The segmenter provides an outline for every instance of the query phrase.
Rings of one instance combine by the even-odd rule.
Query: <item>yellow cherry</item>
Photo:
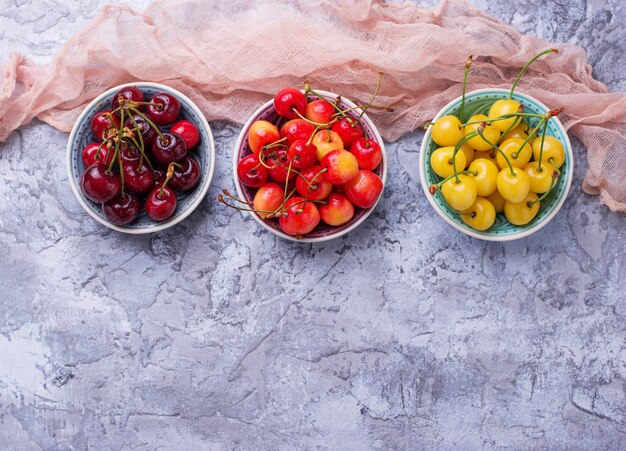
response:
[[[522,168],[529,162],[532,156],[532,151],[531,147],[527,142],[525,145],[523,140],[516,138],[511,138],[501,143],[499,147],[506,155],[513,167]],[[500,169],[508,167],[506,160],[499,151],[496,156],[497,162]]]
[[[465,156],[466,166],[466,167],[474,160],[475,156],[475,150],[470,146],[466,143],[465,143],[460,147],[460,151],[462,151]]]
[[[522,121],[522,122],[505,134],[500,138],[501,142],[511,138],[515,138],[525,140],[528,136],[528,125]]]
[[[529,223],[536,215],[539,210],[540,202],[535,202],[539,198],[535,193],[530,192],[519,202],[514,202],[506,201],[504,208],[504,212],[505,216],[510,223],[516,225],[524,225]]]
[[[505,203],[507,201],[502,196],[498,190],[495,191],[490,195],[485,198],[490,201],[494,207],[497,214],[503,212]]]
[[[334,150],[340,149],[343,150],[344,148],[343,142],[340,137],[337,133],[331,130],[321,130],[316,133],[312,141],[316,148],[317,152],[318,160],[320,160],[328,153]]]
[[[487,159],[491,161],[497,166],[497,161],[496,154],[499,152],[495,149],[489,149],[491,150],[483,151],[476,151],[475,154],[474,159]]]
[[[489,160],[480,158],[473,161],[467,169],[472,172],[477,172],[477,174],[473,176],[476,183],[478,196],[488,196],[497,190],[496,181],[499,170],[493,162]]]
[[[442,195],[451,208],[461,211],[470,207],[474,202],[476,198],[476,184],[472,177],[464,174],[458,175],[458,180],[454,177],[444,183],[441,188]]]
[[[455,146],[456,144],[463,134],[460,120],[456,116],[450,115],[446,115],[437,120],[432,126],[431,135],[434,142],[441,146]]]
[[[542,161],[549,161],[555,168],[559,169],[565,161],[565,152],[562,143],[555,137],[546,135],[544,139],[543,148],[543,152],[541,157]],[[538,137],[533,140],[532,145],[533,155],[535,160],[538,161],[541,147],[541,143],[542,137]]]
[[[491,149],[492,145],[485,141],[481,136],[477,135],[467,140],[467,144],[476,150],[480,150],[482,151]],[[478,114],[471,117],[468,122],[475,122],[479,121],[478,123],[466,125],[464,128],[464,133],[466,134],[473,131],[476,131],[481,125],[480,121],[488,121],[488,116]],[[500,130],[496,127],[492,125],[487,125],[483,132],[482,132],[485,138],[492,143],[496,143],[500,136]]]
[[[469,208],[462,211],[461,219],[472,228],[482,231],[491,227],[495,221],[496,213],[494,206],[486,199],[482,197],[477,197],[474,203]]]
[[[517,113],[521,103],[511,99],[501,99],[493,103],[489,111],[488,116],[490,120],[494,119],[501,116],[509,114]],[[514,117],[509,118],[492,122],[493,125],[501,131],[505,131],[514,124],[520,121],[520,117]]]
[[[558,174],[550,163],[543,161],[540,169],[537,161],[534,161],[527,164],[524,168],[524,170],[528,175],[530,179],[530,191],[537,193],[544,193],[550,190],[553,185],[557,183],[558,178]]]
[[[433,169],[438,176],[445,178],[453,174],[454,174],[453,162],[453,158],[454,147],[449,146],[436,149],[431,155],[430,162]],[[466,164],[465,154],[459,150],[454,159],[455,160],[457,173],[461,171],[465,168]]]
[[[530,191],[530,180],[528,175],[521,169],[516,169],[514,174],[507,168],[501,170],[497,177],[497,188],[501,195],[508,201],[516,203],[522,201]]]

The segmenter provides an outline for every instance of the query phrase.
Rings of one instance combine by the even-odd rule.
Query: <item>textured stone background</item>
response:
[[[549,225],[529,239],[507,244],[483,243],[451,230],[432,212],[419,187],[417,163],[420,131],[388,146],[391,176],[383,200],[367,223],[346,237],[324,245],[292,245],[261,231],[251,219],[215,204],[219,187],[231,187],[230,154],[240,126],[213,122],[218,152],[216,178],[204,205],[181,225],[157,236],[122,236],[98,225],[81,210],[66,181],[64,158],[67,135],[37,121],[13,133],[0,151],[0,449],[373,449],[476,448],[626,449],[625,221],[579,189],[586,166],[583,147],[574,143],[578,163],[573,188],[563,209]],[[524,31],[549,39],[585,46],[597,77],[614,90],[625,90],[626,4],[621,0],[496,1],[476,0],[477,5]],[[63,41],[92,17],[104,0],[0,0],[0,60],[14,49],[48,62]],[[131,2],[142,9],[148,0]]]

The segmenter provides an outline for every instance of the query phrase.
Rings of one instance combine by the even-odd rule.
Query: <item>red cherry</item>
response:
[[[343,142],[345,147],[348,148],[356,141],[360,138],[364,136],[364,132],[363,128],[360,123],[356,122],[344,117],[339,120],[333,124],[332,129],[334,131],[338,134]]]
[[[158,136],[155,139],[152,145],[152,153],[158,163],[165,167],[169,165],[169,163],[181,160],[187,154],[187,148],[184,140],[179,134],[166,131],[162,133],[162,137]]]
[[[287,149],[281,147],[271,153],[266,160],[268,167],[267,171],[271,179],[279,183],[285,184],[288,180],[293,180],[297,175],[292,164],[291,170],[289,170],[289,160],[287,154],[288,153]]]
[[[305,114],[307,107],[307,101],[305,95],[299,90],[295,88],[286,88],[277,93],[274,99],[274,107],[277,113],[281,116],[291,119],[299,117],[294,111],[294,110],[298,111],[301,115]]]
[[[321,163],[322,168],[326,168],[327,171],[324,175],[325,179],[329,182],[336,185],[346,183],[352,179],[357,175],[359,169],[357,159],[349,152],[342,149],[337,149],[328,153],[322,158]]]
[[[89,143],[83,150],[81,154],[81,158],[85,169],[95,163],[102,164],[108,167],[110,160],[112,156],[113,152],[109,152],[108,146],[104,145],[100,148],[100,143]]]
[[[135,193],[144,193],[148,191],[153,187],[154,181],[154,174],[144,163],[140,166],[138,161],[136,162],[128,162],[122,163],[122,171],[124,179],[125,188],[129,191]]]
[[[132,130],[138,128],[140,133],[143,140],[144,148],[149,149],[157,135],[156,130],[143,117],[135,113],[131,115],[132,119],[130,117],[125,120],[124,127],[127,127]],[[144,116],[148,117],[151,121],[153,119],[146,113],[144,113]],[[139,136],[135,136],[138,143],[141,143]]]
[[[133,145],[122,142],[120,153],[120,157],[125,165],[126,162],[132,163],[138,163],[141,157],[141,154],[138,148]]]
[[[185,142],[188,150],[197,145],[200,139],[200,134],[196,126],[191,122],[187,120],[182,120],[177,122],[171,127],[170,131],[177,133],[182,136]]]
[[[157,93],[151,98],[150,103],[147,107],[147,111],[153,119],[155,124],[164,126],[171,124],[177,120],[180,114],[181,106],[179,101],[173,95],[166,93]]]
[[[102,211],[106,218],[112,223],[118,225],[124,225],[133,221],[141,213],[141,203],[136,195],[128,193],[121,193],[120,195],[102,204]]]
[[[108,201],[117,196],[121,193],[121,182],[118,175],[108,171],[104,166],[96,163],[88,167],[81,176],[80,186],[83,193],[92,201],[98,203],[102,203]]]
[[[256,188],[260,187],[266,183],[268,179],[268,171],[266,167],[261,164],[257,154],[250,154],[245,157],[238,163],[237,170],[238,177],[242,184],[249,187]]]
[[[326,200],[326,204],[318,206],[321,220],[327,224],[333,226],[339,226],[345,224],[351,220],[354,215],[355,210],[353,205],[345,195],[338,193],[331,193]]]
[[[382,152],[378,143],[370,139],[360,138],[350,147],[350,152],[356,157],[360,169],[369,170],[373,170],[377,168],[382,158]]]
[[[112,114],[112,110],[104,110],[97,113],[92,119],[90,124],[91,130],[98,140],[104,140],[103,134],[106,130],[110,128],[114,128],[118,129],[120,126],[120,121],[117,116]]]
[[[284,198],[284,188],[273,182],[269,182],[259,188],[254,196],[253,207],[262,219],[264,219],[273,212],[277,210],[282,205]]]
[[[315,164],[315,166],[302,170],[296,180],[296,188],[298,193],[305,198],[315,201],[325,199],[331,192],[333,188],[332,184],[324,180],[324,174],[321,166]]]
[[[297,236],[304,235],[310,232],[319,224],[320,218],[319,212],[316,206],[312,202],[306,201],[301,197],[291,197],[286,203],[282,213],[279,219],[279,223],[282,230],[287,234]]]
[[[193,188],[198,182],[200,178],[200,166],[194,157],[187,155],[178,164],[182,165],[179,167],[175,166],[173,175],[168,184],[175,190],[182,191],[187,191]]]
[[[176,209],[177,201],[176,195],[172,189],[166,186],[164,187],[154,187],[147,197],[145,205],[146,212],[150,218],[156,221],[163,221],[171,217],[174,213]]]
[[[287,141],[290,145],[297,140],[301,140],[308,141],[315,130],[315,126],[309,122],[302,119],[295,119],[287,121],[281,128],[280,133],[281,137],[286,137]]]
[[[383,189],[383,184],[380,178],[372,172],[367,170],[359,170],[357,176],[342,186],[344,193],[353,204],[361,208],[370,208],[376,203]]]
[[[307,142],[303,140],[296,140],[289,148],[287,155],[288,160],[292,162],[292,168],[299,170],[305,169],[314,165],[317,161],[317,149],[315,145],[311,144],[307,144]]]
[[[305,117],[311,121],[320,124],[326,124],[332,120],[332,117],[336,112],[332,104],[330,104],[327,100],[319,99],[311,102],[307,105]]]
[[[117,109],[120,105],[119,100],[120,96],[124,99],[131,100],[135,102],[144,102],[145,100],[143,93],[140,89],[134,86],[130,86],[121,89],[113,95],[111,102],[111,106],[112,110]],[[138,105],[134,107],[140,110],[144,110],[144,105]]]

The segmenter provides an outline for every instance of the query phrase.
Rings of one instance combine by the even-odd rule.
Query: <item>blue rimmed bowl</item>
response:
[[[173,226],[187,217],[200,205],[208,190],[213,176],[215,164],[215,146],[211,129],[205,117],[196,105],[186,96],[177,90],[161,84],[146,82],[137,82],[116,86],[106,91],[92,101],[85,109],[79,117],[72,130],[68,141],[66,159],[68,177],[72,189],[79,203],[90,216],[102,224],[116,231],[132,234],[140,234],[158,232]],[[110,223],[103,213],[101,205],[93,202],[84,195],[80,188],[80,176],[85,169],[81,157],[82,149],[88,144],[96,140],[90,129],[90,123],[94,115],[101,110],[109,108],[113,95],[122,88],[129,86],[135,86],[142,90],[147,99],[159,92],[166,92],[173,95],[180,101],[181,107],[180,119],[186,119],[195,124],[200,133],[200,143],[189,152],[197,158],[200,165],[201,175],[200,180],[194,189],[185,193],[177,193],[177,207],[173,216],[164,222],[154,222],[143,210],[139,217],[129,224],[120,226]]]
[[[329,226],[321,222],[314,230],[302,237],[298,238],[287,234],[282,231],[276,219],[267,220],[263,219],[255,212],[242,212],[250,215],[261,227],[282,238],[293,241],[308,243],[328,241],[346,234],[362,224],[375,208],[382,195],[382,191],[375,205],[367,209],[362,209],[355,206],[355,214],[349,222],[341,226]],[[272,99],[264,104],[251,116],[242,129],[235,147],[232,164],[234,181],[239,197],[252,205],[256,189],[247,187],[241,183],[237,175],[237,167],[240,160],[251,153],[248,143],[248,136],[250,128],[256,120],[265,120],[277,125],[278,129],[288,120],[279,116],[274,108]],[[379,145],[381,149],[382,157],[380,164],[373,172],[381,179],[384,188],[386,183],[388,162],[384,142],[377,129],[367,114],[363,114],[361,121],[365,134]],[[343,110],[354,108],[347,114],[354,118],[360,115],[360,111],[354,103],[347,99],[340,97],[337,105]],[[333,101],[338,98],[337,94],[325,91],[315,91],[326,99]],[[309,95],[308,102],[318,99],[313,95]]]
[[[564,203],[570,188],[573,176],[573,156],[569,139],[565,130],[558,118],[554,117],[549,120],[547,134],[558,139],[564,147],[565,153],[565,162],[560,169],[561,173],[556,184],[545,200],[541,202],[541,206],[535,218],[528,224],[521,226],[517,226],[508,222],[502,213],[497,214],[495,222],[489,230],[481,231],[475,230],[463,222],[458,214],[448,206],[439,191],[434,195],[430,194],[429,189],[432,184],[438,183],[441,179],[431,168],[430,159],[432,152],[439,147],[431,138],[431,126],[426,132],[421,145],[420,160],[420,174],[422,187],[429,202],[442,219],[457,230],[476,238],[491,241],[508,241],[523,238],[537,231],[547,224],[557,213]],[[465,95],[465,111],[474,114],[487,114],[489,107],[493,101],[509,98],[509,90],[494,88],[477,90]],[[515,92],[513,98],[522,104],[526,113],[544,114],[550,110],[544,104],[529,96],[519,92]],[[432,121],[434,122],[443,116],[451,114],[458,115],[461,103],[461,96],[443,107]],[[530,117],[529,125],[534,126],[538,121]]]

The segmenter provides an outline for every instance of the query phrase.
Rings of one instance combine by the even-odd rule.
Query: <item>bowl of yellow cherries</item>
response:
[[[422,186],[430,203],[439,215],[454,228],[476,238],[493,241],[509,241],[527,236],[543,227],[554,217],[565,201],[571,185],[573,174],[573,155],[567,133],[557,117],[561,110],[549,108],[536,99],[514,90],[519,79],[529,65],[539,57],[557,50],[549,49],[535,56],[520,72],[510,89],[481,89],[465,94],[465,83],[471,63],[471,56],[466,66],[462,95],[441,109],[429,125],[421,145],[420,170]]]

